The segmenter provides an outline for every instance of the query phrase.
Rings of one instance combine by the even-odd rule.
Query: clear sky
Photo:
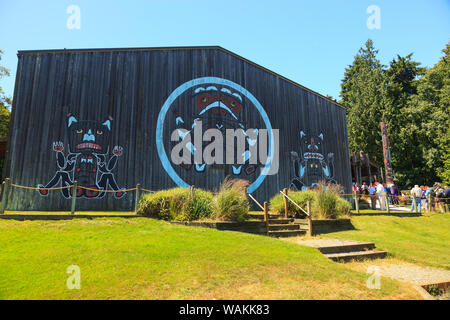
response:
[[[65,0],[40,1],[0,0],[0,48],[6,53],[0,63],[10,69],[11,77],[1,80],[0,84],[8,95],[13,96],[18,50],[42,49],[182,46],[219,45],[324,95],[338,97],[345,67],[351,63],[355,54],[368,38],[372,39],[379,50],[379,57],[385,65],[398,54],[405,55],[414,52],[414,58],[429,68],[441,58],[441,52],[450,38],[450,0],[280,0],[276,1],[258,0],[149,0],[145,1]],[[80,29],[69,29],[66,22],[71,15],[66,9],[71,5],[77,5],[80,10]],[[380,29],[369,29],[366,22],[373,13],[366,12],[370,5],[376,5],[380,10]]]

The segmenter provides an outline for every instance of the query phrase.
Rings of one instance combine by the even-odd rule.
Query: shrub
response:
[[[352,207],[351,203],[343,198],[338,198],[336,204],[336,211],[338,215],[338,216],[343,215],[347,215],[347,217],[350,213],[350,209],[351,211]]]
[[[303,191],[289,192],[288,194],[289,198],[290,198],[306,210],[308,201],[313,201],[315,192],[311,190]],[[275,212],[280,214],[284,214],[284,196],[280,193],[270,199],[270,206],[271,210]],[[288,210],[290,213],[294,213],[296,217],[307,217],[302,210],[301,210],[290,201],[288,199]]]
[[[152,194],[147,194],[142,197],[139,203],[137,214],[156,218],[169,221],[190,221],[209,218],[212,214],[212,201],[213,197],[212,193],[199,189],[192,193],[191,190],[183,188],[174,188],[172,189],[159,191]]]
[[[192,221],[196,220],[207,219],[211,217],[213,212],[213,197],[212,193],[200,189],[196,189],[193,193],[189,191],[189,195],[181,213],[177,218],[177,220],[184,221]]]
[[[245,196],[243,188],[248,185],[248,181],[237,179],[230,179],[226,178],[224,182],[222,183],[218,193],[214,198],[215,219],[222,221],[244,221],[248,219],[249,205],[247,197]]]
[[[311,211],[313,219],[336,219],[344,215],[349,215],[351,208],[351,203],[341,197],[339,193],[342,189],[342,187],[338,185],[326,185],[323,181],[311,190],[291,192],[287,195],[305,210],[307,209],[307,202],[311,201]],[[284,198],[282,194],[277,194],[270,201],[271,210],[281,214],[284,213]],[[296,217],[303,218],[307,216],[296,206],[289,201],[288,202],[288,209],[290,213],[294,213]]]

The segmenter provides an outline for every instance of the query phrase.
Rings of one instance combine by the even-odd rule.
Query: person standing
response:
[[[421,207],[422,189],[417,185],[415,185],[413,189],[412,187],[410,194],[411,193],[412,202],[411,211],[414,211],[414,204],[415,202],[418,207],[418,212],[421,213]]]
[[[399,203],[399,198],[398,200],[399,194],[399,192],[397,186],[394,184],[393,184],[390,189],[391,189],[391,192],[393,200],[393,204],[398,205]]]
[[[371,206],[372,210],[375,210],[376,208],[376,198],[377,198],[375,194],[376,192],[375,184],[377,182],[375,182],[373,183],[372,183],[369,189],[369,195],[371,202]]]
[[[450,188],[447,186],[445,186],[444,189],[443,194],[444,192],[445,203],[447,208],[446,208],[445,212],[450,211]]]
[[[441,188],[439,189],[438,190],[436,196],[437,200],[437,204],[439,208],[442,213],[445,213],[446,211],[445,205],[446,205],[445,201],[446,201],[444,194],[444,190]]]
[[[380,204],[380,209],[383,211],[387,210],[386,209],[386,204],[387,206],[385,199],[385,195],[384,186],[380,183],[378,183],[376,187],[376,193],[378,200]]]
[[[426,195],[427,186],[420,186],[420,187],[422,190],[421,203],[421,207],[425,209],[425,210],[427,209],[426,202],[426,197],[425,193]]]

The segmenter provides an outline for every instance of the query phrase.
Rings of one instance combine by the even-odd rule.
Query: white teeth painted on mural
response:
[[[235,93],[233,93],[233,96],[237,97],[240,101],[241,102],[242,102],[242,98],[239,94]]]
[[[203,172],[205,170],[206,164],[200,165],[196,163],[195,165],[196,171],[201,172]]]
[[[206,88],[200,87],[196,89],[195,89],[194,93],[196,94],[202,91],[205,91],[205,89]]]
[[[254,146],[256,144],[257,140],[258,139],[253,139],[247,138],[247,140],[250,146]]]
[[[225,88],[222,88],[221,91],[231,95],[232,93],[229,89]]]
[[[206,88],[206,91],[218,91],[217,87],[213,86],[210,86]]]
[[[179,135],[179,138],[180,136],[181,140],[185,140],[184,139],[186,136],[187,135],[191,132],[189,131],[182,132],[184,131],[179,129],[177,130]]]
[[[183,124],[184,122],[182,118],[181,117],[177,117],[176,120],[176,125],[180,124],[179,123]]]
[[[233,172],[233,174],[238,175],[240,175],[242,167],[241,165],[239,166],[232,166]]]
[[[225,104],[220,101],[221,102],[214,102],[205,107],[199,114],[200,115],[202,115],[207,111],[213,108],[220,108],[225,110],[230,114],[237,120],[238,120],[237,116],[233,113],[231,109],[228,108]]]

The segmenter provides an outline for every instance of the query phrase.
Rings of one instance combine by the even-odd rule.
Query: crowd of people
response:
[[[411,212],[416,210],[415,205],[417,205],[417,211],[422,213],[422,208],[429,211],[434,211],[438,210],[442,212],[450,212],[450,188],[447,186],[442,187],[439,183],[435,183],[432,187],[415,185],[409,192],[409,196],[400,192],[397,186],[393,183],[387,185],[376,181],[368,185],[364,182],[361,186],[357,183],[353,183],[353,191],[370,198],[370,202],[371,208],[375,210],[378,202],[380,210],[385,210],[389,204],[395,205],[399,205],[399,201],[400,197],[409,197],[411,200]]]

